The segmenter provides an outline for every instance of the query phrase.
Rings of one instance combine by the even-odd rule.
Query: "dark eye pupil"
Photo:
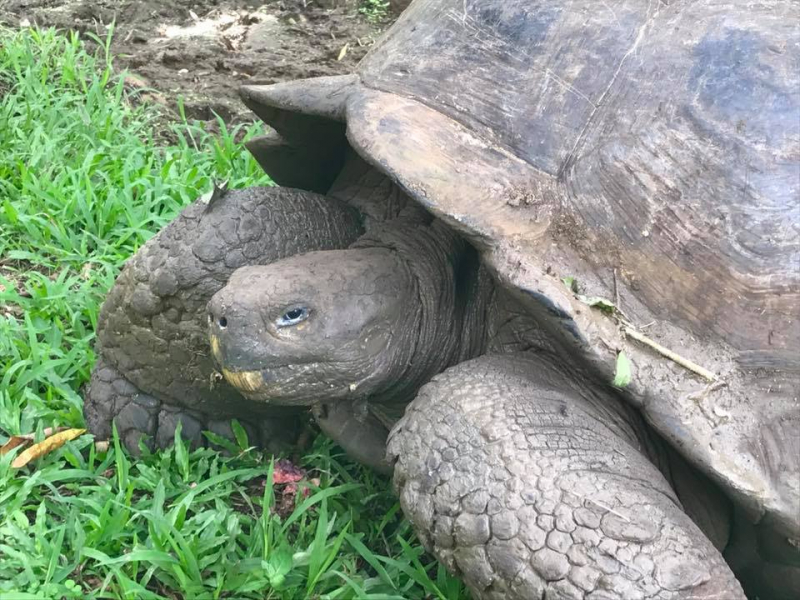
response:
[[[293,320],[297,319],[301,317],[303,313],[303,309],[297,308],[289,311],[288,310],[284,317],[288,320]]]

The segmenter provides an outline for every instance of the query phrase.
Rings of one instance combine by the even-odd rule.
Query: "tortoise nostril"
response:
[[[222,316],[220,318],[219,316],[218,323],[220,328],[226,328],[227,326],[227,321],[226,317]]]

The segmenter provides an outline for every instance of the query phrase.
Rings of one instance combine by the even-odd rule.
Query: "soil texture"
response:
[[[274,0],[266,2],[254,0],[148,0],[9,0],[0,4],[0,23],[13,27],[39,26],[78,31],[85,39],[105,38],[113,28],[111,50],[117,67],[130,70],[129,82],[131,87],[157,90],[145,95],[149,99],[174,108],[181,97],[189,119],[210,120],[215,112],[227,121],[236,120],[248,113],[236,95],[241,84],[270,83],[305,78],[349,73],[390,23],[390,18],[376,24],[359,11],[359,0]]]

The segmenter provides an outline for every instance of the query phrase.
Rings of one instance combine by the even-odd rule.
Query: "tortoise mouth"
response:
[[[268,386],[263,374],[260,370],[239,369],[235,370],[231,369],[227,366],[219,337],[212,333],[209,337],[212,357],[219,371],[226,381],[246,397],[250,399],[267,400],[269,396],[266,394]]]
[[[226,360],[220,339],[216,335],[210,334],[210,342],[213,360],[219,372],[227,382],[249,400],[276,405],[311,405],[314,392],[319,392],[317,378],[313,375],[319,370],[324,370],[325,364],[313,361],[281,364],[258,365],[253,368],[248,365],[233,366]],[[325,389],[333,391],[334,386],[325,386]]]
[[[293,366],[270,367],[262,370],[233,370],[224,366],[220,366],[221,373],[225,380],[247,399],[272,404],[307,404],[293,392],[297,386],[294,383],[302,371]]]
[[[221,372],[226,381],[248,398],[253,394],[262,391],[266,386],[260,371],[232,371],[222,366]]]
[[[225,380],[248,400],[279,406],[310,406],[323,397],[332,400],[354,394],[365,381],[359,381],[344,385],[325,384],[318,381],[311,382],[307,381],[316,368],[320,367],[319,363],[309,363],[301,365],[294,365],[271,367],[261,370],[233,370],[220,366],[220,372]]]

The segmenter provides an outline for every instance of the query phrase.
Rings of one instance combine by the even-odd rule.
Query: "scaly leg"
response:
[[[84,409],[87,426],[98,439],[110,439],[112,431],[112,420],[116,425],[120,439],[130,452],[137,454],[141,438],[151,448],[165,448],[173,442],[177,425],[181,423],[182,437],[195,447],[207,444],[201,431],[209,431],[231,441],[235,441],[231,423],[233,416],[217,415],[212,416],[177,405],[165,403],[151,395],[140,391],[118,371],[100,358],[97,363],[85,396]],[[295,415],[277,416],[259,416],[255,414],[249,419],[237,419],[247,433],[250,443],[275,452],[294,442],[299,432],[299,423]]]
[[[388,453],[395,466],[394,479],[404,511],[430,550],[453,572],[462,575],[477,599],[573,598],[578,599],[744,599],[741,588],[719,552],[686,513],[666,479],[645,454],[630,413],[612,394],[579,387],[546,361],[533,356],[489,355],[450,368],[424,387],[390,435]]]

